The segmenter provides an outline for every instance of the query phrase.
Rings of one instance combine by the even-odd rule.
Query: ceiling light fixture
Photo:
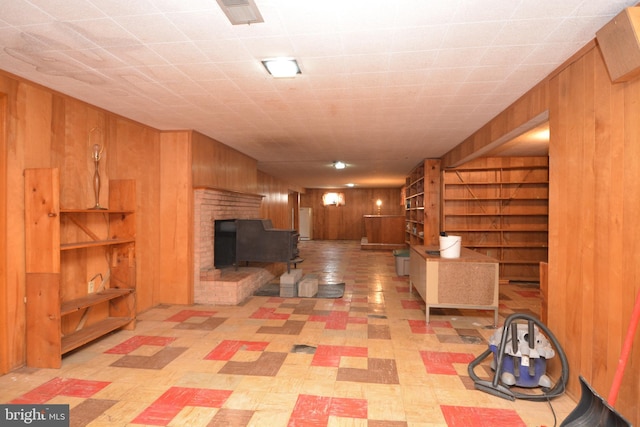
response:
[[[222,10],[230,21],[232,25],[241,25],[264,22],[264,20],[253,0],[216,0]]]
[[[273,77],[278,78],[290,78],[294,77],[298,74],[301,74],[301,71],[297,62],[294,58],[272,58],[270,59],[261,60],[263,64],[267,70]]]
[[[344,162],[340,161],[336,161],[333,163],[333,167],[338,170],[346,168],[346,164]]]

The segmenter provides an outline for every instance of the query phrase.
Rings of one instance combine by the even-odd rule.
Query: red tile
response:
[[[455,363],[468,363],[474,360],[475,357],[472,354],[464,353],[440,352],[422,351],[420,353],[428,374],[458,375],[453,365]]]
[[[366,399],[342,398],[332,398],[330,408],[330,415],[335,416],[342,417],[366,419],[368,416],[368,408]]]
[[[71,379],[55,378],[10,402],[11,403],[44,403],[59,395],[65,396],[85,398],[90,397],[111,383],[110,382],[92,381],[87,380]]]
[[[308,317],[308,321],[317,322],[326,322],[328,318],[328,316],[324,315],[319,315],[315,314],[317,315],[311,315]]]
[[[159,398],[154,402],[154,406],[155,405],[177,406],[182,407],[187,406],[193,398],[197,389],[192,388],[178,387],[173,387],[168,390]]]
[[[254,351],[264,351],[269,343],[265,342],[239,341],[231,340],[225,340],[213,349],[210,353],[205,356],[204,360],[230,360],[239,350]]]
[[[190,402],[189,401],[189,406],[203,407],[207,407],[220,408],[226,401],[233,392],[234,391],[228,390],[202,389],[197,389]]]
[[[338,348],[341,356],[364,357],[368,357],[368,350],[366,347],[344,346],[338,346],[333,348]]]
[[[298,398],[293,411],[293,416],[301,414],[306,415],[308,419],[315,419],[328,417],[331,400],[331,398],[329,397],[306,395],[302,394]]]
[[[91,397],[92,396],[110,384],[110,382],[96,381],[81,380],[75,379],[71,379],[67,384],[63,390],[60,394],[66,396],[85,398]]]
[[[442,405],[441,409],[449,427],[526,427],[526,425],[516,412],[512,410],[470,407],[450,406]]]
[[[321,426],[326,427],[328,422],[331,399],[330,397],[325,397],[306,395],[299,395],[288,424],[289,427],[298,426]]]
[[[172,405],[168,405],[152,404],[133,420],[132,421],[133,424],[158,425],[163,426],[167,425],[181,410],[181,407]]]
[[[412,333],[417,334],[433,334],[435,333],[433,329],[434,327],[443,328],[452,328],[451,322],[445,321],[431,321],[429,325],[423,320],[408,320],[409,325]]]
[[[422,310],[424,306],[424,305],[421,301],[413,300],[403,300],[402,299],[401,304],[404,309],[417,309]]]
[[[326,322],[325,327],[326,329],[341,330],[345,330],[347,326],[348,321],[349,313],[345,311],[332,311],[329,315]]]
[[[224,404],[233,391],[227,390],[220,390],[178,387],[172,387],[167,391],[133,420],[131,423],[153,425],[166,425],[186,406],[209,407],[219,408]]]
[[[412,333],[417,334],[434,334],[434,331],[431,326],[426,323],[426,321],[420,320],[408,320],[409,325]]]
[[[276,308],[261,307],[250,316],[250,318],[257,319],[280,319],[284,320],[288,319],[291,315],[284,313],[275,313]]]
[[[368,357],[368,349],[365,347],[339,346],[331,346],[320,345],[317,348],[311,363],[312,366],[339,367],[341,357],[345,356],[360,357]]]
[[[306,426],[321,427],[326,427],[330,416],[344,417],[366,419],[368,414],[367,403],[366,399],[335,398],[307,395],[300,395],[297,401],[289,421],[288,427]]]

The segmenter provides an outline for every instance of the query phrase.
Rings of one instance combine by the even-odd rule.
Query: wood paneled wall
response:
[[[9,230],[7,226],[7,160],[6,125],[6,120],[7,96],[0,93],[0,235],[5,236],[9,236]],[[0,374],[7,372],[10,368],[9,352],[10,328],[8,312],[9,308],[8,304],[4,304],[0,303]],[[9,295],[7,270],[8,266],[7,264],[8,258],[7,248],[8,238],[0,238],[0,295],[7,297]]]
[[[571,370],[568,393],[578,400],[580,396],[578,376],[582,374],[601,396],[608,397],[640,283],[640,220],[640,120],[640,79],[618,84],[611,83],[599,49],[594,40],[548,77],[460,145],[443,157],[443,166],[457,164],[492,142],[548,110],[550,129],[549,174],[549,258],[547,276],[548,305],[547,309],[548,325],[565,350]],[[635,425],[640,423],[640,407],[636,404],[640,391],[640,330],[636,335],[615,408]]]
[[[161,251],[156,255],[161,258],[160,269],[160,279],[153,284],[154,303],[174,303],[187,304],[193,302],[194,294],[193,284],[194,266],[194,232],[193,213],[194,207],[192,185],[192,147],[191,142],[192,132],[188,131],[180,132],[161,132],[161,167],[160,182],[161,198],[160,209],[161,213],[159,234]]]
[[[534,87],[509,107],[453,149],[443,156],[441,165],[443,169],[447,167],[458,166],[477,157],[479,153],[493,142],[505,136],[543,114],[548,110],[548,82],[544,80]]]
[[[137,183],[137,262],[138,282],[152,283],[158,280],[159,262],[157,255],[160,193],[159,183],[159,132],[155,130],[31,83],[0,72],[0,90],[7,112],[4,123],[6,140],[2,147],[3,167],[3,189],[7,202],[3,210],[6,220],[6,249],[3,278],[6,298],[2,302],[2,346],[3,371],[21,366],[25,360],[25,286],[24,259],[25,255],[24,228],[24,181],[23,172],[24,168],[53,167],[60,169],[61,194],[60,203],[63,208],[89,207],[95,204],[92,182],[93,164],[90,156],[92,144],[99,143],[105,147],[99,168],[102,180],[100,204],[107,207],[109,191],[107,183],[109,179],[135,179]],[[142,286],[138,295],[138,309],[143,310],[153,304],[151,287]]]
[[[311,207],[313,211],[313,238],[317,240],[360,240],[364,235],[363,215],[373,215],[378,214],[376,199],[382,199],[381,215],[404,215],[404,206],[401,199],[401,189],[387,188],[353,188],[342,189],[308,189],[305,194],[301,195],[300,207]],[[327,192],[340,192],[345,194],[345,206],[322,206],[322,195]]]
[[[603,396],[608,396],[640,283],[640,132],[640,79],[612,85],[599,49],[594,46],[550,80],[550,207],[548,293],[549,303],[548,312],[549,324],[565,347],[572,371],[571,390],[575,392],[577,375],[582,375]],[[635,425],[640,422],[640,407],[637,403],[640,391],[640,342],[638,332],[615,407]]]
[[[257,183],[257,161],[250,157],[213,139],[194,131],[192,135],[192,155],[193,187],[206,187],[229,190],[254,194],[259,194]]]
[[[137,191],[136,240],[137,308],[139,312],[159,303],[187,303],[192,301],[192,258],[193,186],[200,185],[256,194],[258,190],[256,161],[245,155],[203,135],[190,131],[162,132],[0,71],[0,228],[3,236],[0,245],[0,339],[0,375],[25,364],[25,315],[24,168],[53,167],[60,169],[61,194],[60,201],[63,208],[92,207],[95,203],[92,181],[94,166],[90,156],[92,144],[99,143],[106,147],[99,165],[102,183],[112,179],[135,179]],[[288,224],[288,193],[286,186],[264,175],[261,182],[268,182],[269,214]],[[100,204],[108,207],[109,188],[103,183],[100,193]]]
[[[258,194],[263,195],[260,211],[261,217],[271,219],[273,226],[277,228],[288,229],[294,228],[292,220],[295,220],[295,212],[297,209],[297,192],[288,189],[289,186],[277,179],[263,172],[258,171]]]

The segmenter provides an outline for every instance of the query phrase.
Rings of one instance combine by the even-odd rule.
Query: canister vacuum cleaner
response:
[[[516,313],[509,316],[506,320],[504,326],[496,331],[489,341],[489,348],[469,364],[468,373],[474,382],[475,388],[493,395],[512,401],[518,399],[534,401],[547,401],[564,393],[569,376],[569,368],[566,356],[557,340],[550,330],[536,318],[530,315]],[[554,386],[546,373],[546,360],[555,357],[556,353],[560,360],[561,366],[561,376]],[[480,379],[474,372],[476,366],[492,354],[491,367],[495,373],[492,381]],[[524,388],[540,388],[542,393],[523,393],[512,390],[512,386]]]

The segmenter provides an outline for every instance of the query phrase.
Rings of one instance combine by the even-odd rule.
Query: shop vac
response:
[[[569,376],[569,367],[566,355],[552,332],[541,322],[536,318],[528,314],[516,313],[509,316],[502,327],[496,330],[489,341],[489,348],[470,363],[468,367],[468,373],[474,383],[476,389],[483,391],[498,397],[513,401],[517,399],[536,401],[547,401],[564,393]],[[546,373],[546,361],[557,354],[561,364],[561,376],[554,386]],[[480,379],[475,373],[475,367],[492,355],[491,369],[495,372],[492,381]],[[525,393],[514,391],[512,386],[529,389],[538,388],[542,391],[538,393],[529,392]]]
[[[467,370],[474,383],[475,388],[501,398],[513,401],[517,399],[536,401],[546,401],[564,394],[569,377],[569,367],[565,353],[552,332],[536,318],[530,315],[514,313],[507,318],[503,327],[498,329],[489,340],[489,348],[470,363]],[[560,427],[632,427],[631,423],[615,410],[614,406],[626,364],[631,351],[632,341],[640,319],[640,292],[639,290],[625,342],[608,400],[601,397],[593,390],[582,376],[579,377],[582,394],[577,406],[561,424]],[[552,386],[551,381],[546,374],[546,360],[555,356],[556,352],[561,362],[561,374],[559,380]],[[489,356],[494,356],[490,366],[494,373],[492,381],[480,379],[474,372],[476,367]],[[531,388],[540,388],[540,393],[525,393],[513,391],[510,387]]]

